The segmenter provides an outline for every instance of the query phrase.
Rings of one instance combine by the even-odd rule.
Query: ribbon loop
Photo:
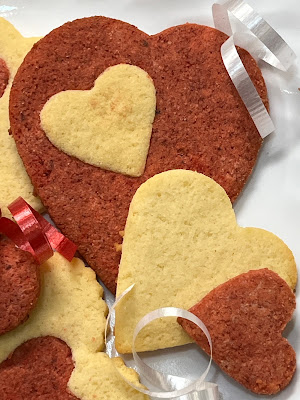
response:
[[[37,260],[40,265],[53,255],[53,251],[51,246],[47,238],[43,233],[42,229],[37,219],[31,210],[29,205],[21,198],[19,198],[9,205],[8,208],[16,221],[24,236],[29,243],[31,247],[32,251],[30,251],[34,256]]]
[[[215,28],[230,36],[221,48],[221,55],[226,69],[232,81],[244,103],[261,137],[264,138],[275,130],[272,120],[246,70],[238,54],[235,46],[241,37],[246,38],[245,32],[233,32],[229,16],[230,13],[241,22],[248,31],[247,40],[244,44],[240,42],[241,47],[247,48],[251,54],[280,70],[285,71],[291,66],[296,57],[293,51],[282,38],[255,10],[242,0],[227,0],[221,3],[213,3],[212,10]]]
[[[59,253],[69,261],[71,261],[77,249],[76,245],[68,239],[46,220],[26,202],[23,198],[20,197],[8,206],[8,207],[17,224],[7,218],[3,217],[0,218],[0,231],[8,237],[20,248],[31,253],[40,265],[53,255],[53,249],[57,250]]]
[[[152,397],[163,399],[172,399],[177,398],[181,400],[219,400],[219,393],[217,384],[204,381],[209,371],[212,361],[212,344],[210,335],[204,323],[197,317],[188,311],[182,309],[171,307],[156,309],[144,316],[139,322],[135,328],[133,337],[132,352],[137,370],[141,376],[154,386],[159,388],[163,391],[151,391],[137,386],[128,380],[118,371],[125,381],[136,390]],[[181,377],[163,373],[151,367],[145,363],[141,359],[135,350],[135,341],[140,331],[148,324],[155,320],[164,317],[181,317],[195,323],[204,333],[209,343],[211,352],[209,364],[206,369],[199,378],[195,381]],[[134,283],[122,293],[116,300],[110,309],[107,320],[105,332],[105,342],[108,346],[107,333],[107,328],[113,312],[115,308],[121,301],[133,288]],[[111,357],[117,355],[114,344],[114,337],[111,337],[108,352]]]
[[[296,58],[296,56],[294,52],[277,32],[247,3],[242,0],[228,0],[218,4],[213,4],[213,15],[215,27],[230,36],[232,35],[232,31],[228,14],[229,12],[241,22],[261,43],[261,59],[278,69],[285,71],[289,68]]]

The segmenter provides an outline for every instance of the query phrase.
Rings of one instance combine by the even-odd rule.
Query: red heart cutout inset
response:
[[[211,335],[213,347],[213,359],[226,373],[250,390],[259,394],[274,394],[281,390],[288,385],[294,374],[296,367],[296,353],[286,339],[282,337],[282,332],[291,318],[296,305],[294,294],[284,280],[275,273],[267,269],[262,269],[239,275],[214,289],[197,304],[189,310],[203,321]],[[192,323],[186,320],[179,319],[180,324],[196,342],[201,347],[209,354],[210,350],[206,337],[201,330]]]
[[[22,250],[17,248],[14,243],[6,239],[0,238],[0,335],[5,333],[15,328],[22,323],[28,318],[30,312],[36,304],[40,291],[40,287],[39,266],[31,254]]]
[[[124,228],[130,203],[137,188],[152,175],[171,169],[189,169],[201,172],[211,177],[224,187],[232,201],[237,197],[253,169],[262,141],[246,109],[226,71],[220,55],[220,46],[227,39],[226,35],[212,28],[191,24],[171,28],[152,37],[126,23],[102,17],[92,17],[68,23],[53,31],[34,46],[25,59],[16,76],[11,93],[10,104],[11,129],[27,171],[38,193],[52,218],[65,235],[78,245],[79,251],[111,291],[115,291],[120,255],[116,249],[121,241],[120,233]],[[92,88],[96,79],[106,68],[119,63],[134,64],[145,70],[153,79],[157,93],[157,113],[154,123],[145,172],[140,178],[133,178],[91,166],[63,153],[51,144],[40,126],[40,111],[51,96],[65,90],[88,90]],[[253,58],[245,50],[240,50],[240,54],[247,69],[263,100],[267,106],[266,88],[261,74]]]
[[[55,337],[47,337],[37,338],[26,342],[17,348],[9,358],[0,364],[0,391],[2,400],[77,400],[77,398],[68,391],[67,386],[70,377],[74,367],[70,348],[63,342]]]

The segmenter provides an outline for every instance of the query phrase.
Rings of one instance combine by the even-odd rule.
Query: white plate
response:
[[[288,73],[281,73],[263,65],[263,72],[268,87],[271,106],[271,114],[277,130],[264,143],[256,168],[243,193],[235,204],[238,222],[243,226],[261,227],[271,231],[283,239],[294,253],[298,265],[300,261],[300,248],[298,235],[300,223],[300,93],[299,59]],[[211,10],[212,1],[206,0],[52,0],[0,0],[0,14],[10,21],[26,36],[41,36],[67,21],[91,15],[102,15],[119,19],[132,23],[149,34],[154,34],[170,26],[190,22],[194,22],[213,26]],[[277,31],[286,40],[296,53],[300,56],[300,5],[297,0],[254,0],[249,2]],[[161,365],[167,372],[196,378],[206,366],[207,358],[194,344],[177,349],[162,351],[146,355],[146,359],[153,365]],[[213,366],[208,379],[218,383],[223,400],[251,400],[264,397],[255,395],[245,390],[217,367]],[[300,329],[300,312],[298,308],[285,333],[300,358],[300,341],[296,334]],[[281,394],[267,398],[281,400],[298,400],[300,391],[299,373],[297,373],[292,382]],[[108,292],[105,297],[109,303],[113,300]]]

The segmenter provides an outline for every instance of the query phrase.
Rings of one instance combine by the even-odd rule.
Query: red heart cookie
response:
[[[68,391],[67,384],[74,367],[70,348],[63,342],[55,337],[49,337],[38,338],[27,341],[15,350],[10,358],[0,364],[0,391],[2,400],[76,400],[77,398]]]
[[[208,329],[212,339],[213,349],[213,359],[226,373],[250,390],[259,394],[274,394],[281,390],[288,385],[294,374],[296,367],[296,359],[295,352],[286,339],[282,337],[282,332],[291,318],[296,305],[294,294],[284,280],[275,273],[267,269],[261,269],[240,275],[215,288],[197,304],[189,310],[202,320]],[[210,350],[206,337],[199,328],[187,320],[179,319],[179,323],[201,348],[210,354]]]
[[[0,58],[0,99],[4,93],[5,90],[8,83],[9,77],[9,72],[5,62]]]
[[[40,289],[39,266],[31,254],[19,249],[10,240],[1,238],[0,241],[0,335],[15,328],[27,319],[31,310],[35,307],[39,295]]]
[[[92,17],[68,23],[53,31],[34,46],[25,59],[16,76],[10,96],[10,116],[12,133],[25,166],[38,194],[55,222],[65,235],[77,244],[80,252],[110,290],[115,292],[120,254],[116,252],[116,245],[122,240],[119,234],[124,228],[130,203],[137,188],[150,177],[162,171],[173,169],[189,169],[201,172],[211,177],[224,187],[232,201],[237,197],[253,169],[262,141],[246,109],[226,71],[221,58],[220,47],[227,37],[217,30],[204,26],[189,24],[171,28],[154,36],[149,36],[127,23],[102,17]],[[67,90],[88,90],[92,88],[96,79],[106,68],[120,63],[133,64],[145,70],[153,79],[157,96],[157,114],[154,122],[145,172],[140,178],[134,178],[100,169],[65,154],[51,144],[40,126],[40,113],[48,99],[57,93]],[[240,50],[240,54],[247,69],[266,106],[267,96],[264,81],[254,59],[245,50]]]

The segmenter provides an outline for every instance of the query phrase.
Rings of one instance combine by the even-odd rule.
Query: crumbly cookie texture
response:
[[[87,163],[106,169],[132,176],[140,176],[144,172],[155,113],[156,100],[154,84],[150,76],[139,67],[126,64],[120,64],[106,69],[97,79],[93,88],[89,91],[70,90],[59,93],[50,98],[41,112],[41,126],[52,143],[57,147],[68,154],[74,156]]]
[[[26,322],[14,330],[0,337],[0,362],[4,361],[10,353],[23,343],[33,338],[48,336],[53,336],[62,340],[71,348],[75,366],[68,385],[70,392],[82,400],[98,399],[121,399],[146,399],[147,397],[131,389],[123,380],[113,366],[114,362],[120,362],[111,359],[102,352],[104,345],[104,332],[106,320],[107,306],[102,298],[103,290],[96,279],[95,273],[90,268],[86,268],[81,260],[75,259],[70,263],[56,252],[53,257],[41,266],[41,276],[42,282],[41,293],[37,305]],[[131,370],[125,369],[127,376],[138,383],[137,375]]]
[[[25,321],[37,302],[40,290],[39,267],[35,259],[31,254],[16,247],[14,243],[0,235],[0,335],[12,330]]]
[[[223,187],[232,201],[236,199],[253,169],[262,140],[245,106],[225,69],[219,48],[227,38],[225,34],[210,27],[190,24],[172,27],[151,37],[125,22],[103,17],[90,17],[67,23],[51,32],[38,42],[26,57],[16,75],[11,93],[10,108],[11,129],[20,154],[37,192],[59,229],[78,246],[78,250],[108,288],[115,293],[120,255],[115,246],[121,242],[119,232],[124,229],[130,203],[135,192],[140,185],[155,174],[172,169],[187,169],[200,172],[211,177]],[[133,177],[99,168],[68,155],[53,145],[41,127],[40,112],[48,100],[57,93],[70,90],[91,90],[97,78],[109,67],[124,63],[138,66],[148,73],[153,80],[156,90],[157,110],[152,132],[145,170],[141,177]],[[266,86],[256,62],[245,50],[239,49],[241,58],[264,103],[268,107]]]
[[[226,373],[250,390],[258,394],[265,394],[269,395],[277,393],[289,384],[296,370],[296,353],[286,339],[282,337],[282,332],[291,318],[296,306],[295,296],[285,281],[272,271],[265,269],[261,269],[242,274],[228,281],[214,289],[197,304],[189,310],[203,321],[211,335],[213,350],[213,359]],[[206,338],[202,331],[189,321],[180,318],[179,322],[192,339],[208,353],[211,352]]]
[[[159,174],[150,179],[137,190],[131,204],[125,230],[120,267],[117,285],[117,296],[135,282],[135,286],[116,308],[116,346],[119,352],[127,353],[131,351],[131,347],[134,327],[145,314],[157,308],[171,306],[187,309],[199,301],[214,288],[227,280],[252,269],[268,268],[278,273],[288,284],[291,288],[295,287],[297,276],[295,261],[292,253],[283,241],[270,232],[255,228],[242,228],[237,225],[234,212],[230,201],[223,188],[211,179],[199,173],[185,170],[174,170]],[[175,319],[156,321],[144,328],[137,338],[136,347],[138,351],[144,351],[186,344],[190,339],[177,323]]]
[[[9,122],[9,113],[8,108],[10,91],[13,79],[19,66],[27,53],[39,38],[24,38],[9,22],[0,17],[0,58],[9,72],[9,80],[2,97],[0,97],[0,177],[0,206],[3,216],[12,217],[6,207],[20,195],[35,208],[40,211],[42,210],[42,205],[39,199],[33,195],[33,187],[17,151],[15,143],[13,139],[9,134],[10,123]]]
[[[59,339],[47,336],[32,339],[24,343],[13,352],[10,357],[0,364],[0,386],[1,400],[81,400],[76,397],[68,390],[67,385],[74,367],[71,350],[66,344]]]

